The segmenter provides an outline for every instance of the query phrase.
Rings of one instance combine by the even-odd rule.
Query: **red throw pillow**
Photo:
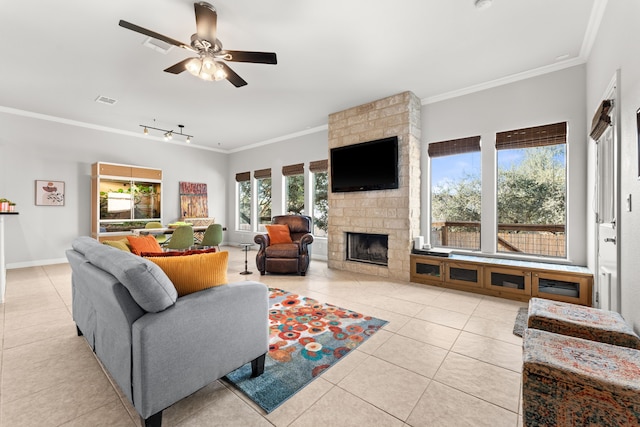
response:
[[[290,232],[288,225],[277,224],[265,225],[270,239],[270,244],[292,243]]]
[[[162,249],[156,239],[153,235],[148,235],[144,236],[126,236],[129,243],[131,247],[131,250],[134,254],[139,255],[146,252],[161,253]]]
[[[170,251],[158,253],[154,252],[145,252],[141,253],[141,257],[161,257],[182,256],[198,254],[216,252],[218,250],[214,247],[212,248],[198,250],[176,251]]]

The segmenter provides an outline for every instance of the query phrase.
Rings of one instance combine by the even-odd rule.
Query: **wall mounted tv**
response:
[[[334,148],[330,150],[331,179],[331,192],[337,192],[370,191],[374,190],[395,189],[399,188],[398,165],[398,136],[386,138],[357,144]]]

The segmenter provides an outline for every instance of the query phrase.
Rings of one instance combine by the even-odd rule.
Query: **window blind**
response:
[[[480,136],[472,136],[474,137],[469,137],[443,141],[428,144],[428,151],[429,157],[433,158],[446,156],[480,151]]]
[[[326,159],[324,160],[314,161],[310,162],[309,170],[314,173],[326,172],[328,169],[328,160]]]
[[[611,118],[609,114],[613,106],[613,100],[604,100],[600,105],[597,111],[592,120],[592,123],[590,135],[596,142],[611,124]]]
[[[282,171],[282,175],[285,176],[300,175],[304,173],[304,163],[300,163],[296,164],[284,166],[283,165]]]
[[[242,182],[249,181],[250,179],[250,172],[243,172],[241,173],[237,173],[236,176],[236,181],[238,182]]]
[[[271,168],[266,168],[268,169],[262,169],[254,171],[254,178],[257,179],[261,179],[270,178],[271,176]]]
[[[566,143],[567,129],[567,122],[563,122],[553,124],[514,130],[496,133],[496,150],[509,149],[513,149],[562,144]]]

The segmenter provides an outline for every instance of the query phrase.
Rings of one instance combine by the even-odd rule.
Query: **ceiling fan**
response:
[[[197,32],[191,36],[191,41],[190,45],[136,25],[123,20],[118,21],[120,26],[193,52],[200,56],[183,60],[164,70],[169,73],[178,74],[186,70],[192,74],[204,80],[215,81],[226,79],[236,87],[244,86],[248,84],[223,61],[271,64],[277,64],[276,53],[263,52],[224,50],[221,43],[216,34],[217,26],[217,12],[211,4],[204,2],[198,2],[194,4]]]

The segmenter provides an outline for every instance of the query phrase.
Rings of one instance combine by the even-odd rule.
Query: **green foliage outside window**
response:
[[[314,190],[313,199],[313,222],[314,230],[313,234],[317,236],[326,236],[328,228],[328,173],[326,172],[313,173],[313,186]]]
[[[285,187],[286,185],[286,204],[285,211],[289,214],[296,214],[300,215],[304,213],[305,193],[304,195],[304,175],[300,174],[301,175],[294,175],[286,176]]]
[[[259,218],[258,225],[270,224],[272,216],[272,178],[264,178],[257,181],[257,186],[258,220]]]
[[[238,230],[251,230],[251,181],[243,181],[238,183],[238,195],[239,199],[238,214],[239,214],[238,221]]]

